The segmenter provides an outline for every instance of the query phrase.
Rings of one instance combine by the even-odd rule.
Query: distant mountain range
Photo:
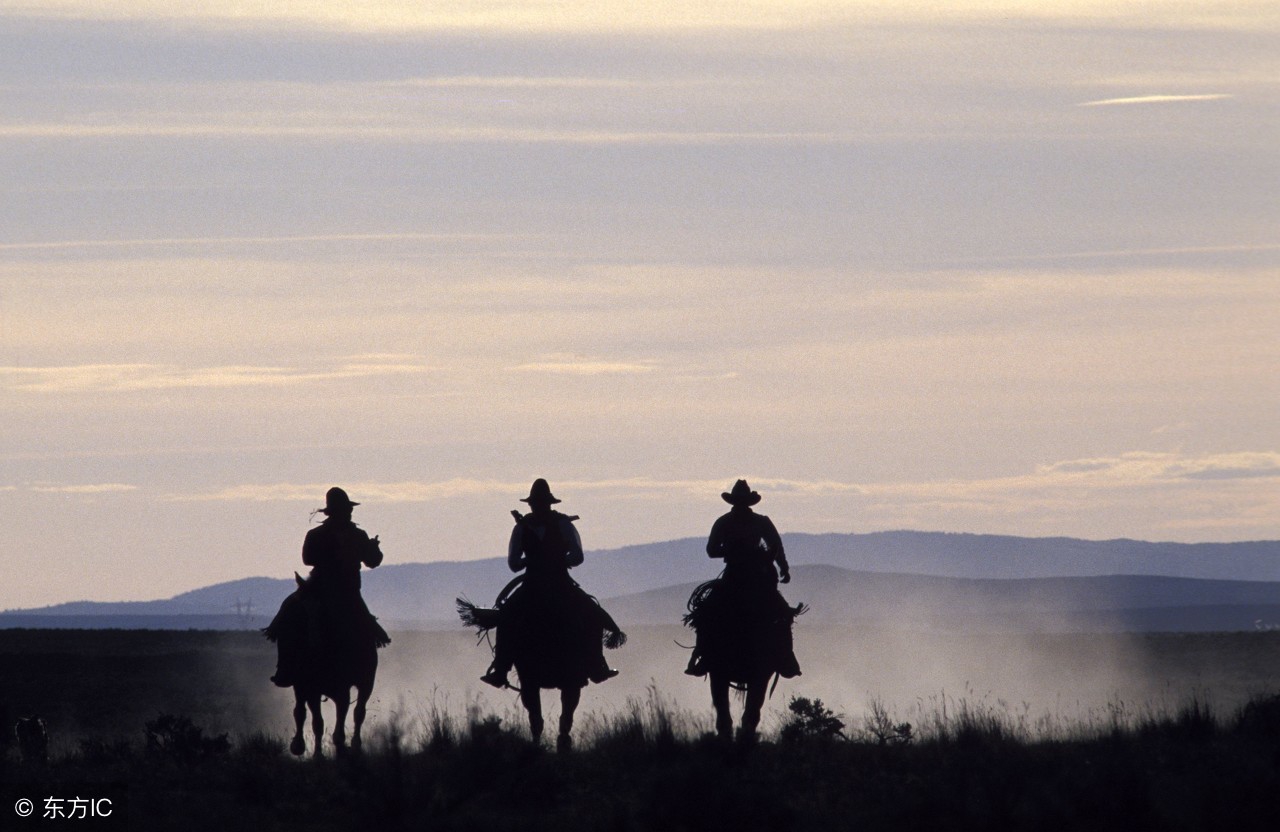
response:
[[[796,577],[784,593],[812,607],[805,620],[817,623],[918,629],[1047,630],[1244,630],[1280,622],[1280,540],[1219,544],[1185,544],[907,532],[783,536]],[[78,602],[0,613],[0,627],[95,627],[233,629],[263,626],[295,584],[288,578],[248,578],[197,589],[168,599],[136,602]],[[573,576],[602,600],[623,626],[677,622],[692,587],[716,574],[720,564],[705,556],[702,539],[684,539],[590,553]],[[484,604],[492,599],[511,576],[502,558],[476,561],[394,564],[364,573],[364,593],[369,605],[389,627],[455,627],[454,599],[460,595]]]

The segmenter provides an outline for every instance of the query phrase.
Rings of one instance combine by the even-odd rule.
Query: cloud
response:
[[[37,493],[75,495],[92,495],[112,493],[118,493],[136,491],[138,486],[129,484],[117,483],[103,483],[99,484],[61,485],[40,484],[28,486],[29,491]]]
[[[491,480],[455,478],[438,482],[405,481],[401,482],[353,482],[343,486],[356,502],[414,503],[488,494],[509,494],[527,488],[529,484]],[[323,495],[332,483],[268,483],[264,484],[242,484],[211,492],[194,494],[170,495],[168,499],[181,502],[196,501],[257,502],[323,502]]]
[[[559,129],[513,126],[487,126],[425,127],[382,124],[339,125],[328,123],[302,124],[166,123],[140,122],[102,124],[42,122],[0,124],[0,139],[195,139],[212,138],[235,139],[316,139],[402,142],[503,144],[508,143],[597,145],[717,146],[721,145],[854,144],[868,139],[866,131],[824,130],[673,130],[610,128]]]
[[[653,373],[658,369],[656,364],[648,361],[630,362],[583,359],[568,356],[564,357],[549,356],[544,360],[516,365],[508,368],[510,371],[585,376]]]
[[[340,242],[373,243],[475,241],[494,239],[511,240],[526,238],[535,235],[462,233],[381,233],[375,234],[280,235],[272,236],[228,236],[68,240],[13,243],[0,243],[0,251],[29,251],[113,248],[192,246],[307,244]]]
[[[1234,95],[1218,93],[1216,94],[1199,94],[1177,95],[1172,94],[1114,98],[1080,103],[1076,106],[1085,107],[1154,104],[1198,102],[1231,99]]]
[[[1040,466],[1033,477],[1047,484],[1075,484],[1084,481],[1095,487],[1121,487],[1182,480],[1246,479],[1266,477],[1280,477],[1280,453],[1260,452],[1225,453],[1190,456],[1174,453],[1133,452],[1114,457],[1066,461]]]
[[[251,3],[216,0],[212,2],[177,4],[163,0],[33,0],[22,5],[24,13],[53,18],[91,20],[172,21],[219,26],[280,25],[377,32],[450,30],[561,32],[578,31],[603,32],[743,28],[792,28],[844,20],[925,20],[933,22],[1009,18],[1102,20],[1150,26],[1151,10],[1148,3],[1118,0],[972,0],[940,4],[932,0],[735,0],[712,0],[696,3],[667,0],[639,4],[622,0],[525,0],[521,2],[420,3],[413,0],[387,0],[377,3],[334,3],[329,0],[267,0]],[[1205,0],[1194,3],[1164,3],[1159,17],[1169,25],[1223,27],[1241,20],[1271,20],[1266,4]]]
[[[465,497],[526,493],[529,482],[490,479],[453,478],[444,481],[354,482],[344,486],[354,500],[391,503],[428,502]],[[588,480],[555,480],[553,489],[569,493],[611,494],[619,498],[649,499],[656,496],[679,494],[702,496],[724,492],[737,477],[726,476],[715,479],[668,479],[641,477]],[[169,499],[179,501],[314,502],[330,487],[330,483],[269,483],[238,485],[206,493],[171,495]],[[814,495],[821,494],[862,493],[863,486],[828,481],[810,482],[782,479],[759,478],[750,480],[756,486],[771,490]]]
[[[121,393],[162,390],[208,388],[277,387],[343,379],[425,373],[433,369],[408,355],[375,356],[354,357],[337,367],[318,369],[254,366],[221,366],[193,368],[156,364],[96,364],[52,367],[0,367],[0,388],[32,393]]]

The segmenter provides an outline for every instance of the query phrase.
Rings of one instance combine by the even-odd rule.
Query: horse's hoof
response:
[[[289,749],[292,755],[297,756],[302,756],[305,752],[305,741],[300,738],[294,738],[290,744]]]
[[[558,753],[567,753],[572,751],[573,747],[573,742],[572,737],[568,734],[561,734],[557,736],[556,748]]]

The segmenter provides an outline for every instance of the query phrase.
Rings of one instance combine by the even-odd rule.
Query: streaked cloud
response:
[[[1229,99],[1235,97],[1230,94],[1214,93],[1216,94],[1187,94],[1179,95],[1173,94],[1155,95],[1115,98],[1085,102],[1077,106],[1086,107],[1178,103],[1213,101]]]
[[[515,365],[508,369],[514,372],[546,373],[560,375],[594,376],[601,375],[639,374],[655,372],[658,368],[656,362],[644,361],[634,362],[601,360],[568,356],[549,356],[541,360]]]
[[[50,367],[0,367],[0,386],[16,391],[39,393],[121,393],[189,388],[275,387],[353,378],[426,373],[433,368],[409,357],[376,355],[356,358],[335,367],[314,369],[256,366],[222,366],[193,368],[158,364],[96,364]]]
[[[1191,456],[1175,453],[1132,452],[1118,456],[1058,462],[1038,467],[1037,474],[1051,479],[1062,476],[1073,478],[1078,475],[1101,482],[1132,483],[1221,476],[1234,473],[1249,476],[1280,476],[1280,453],[1266,452],[1225,453]]]
[[[556,480],[554,488],[568,492],[608,493],[620,499],[686,495],[701,496],[726,490],[740,476],[745,476],[754,489],[777,496],[816,498],[847,496],[874,499],[933,500],[944,498],[979,500],[997,495],[1030,497],[1047,489],[1087,489],[1104,490],[1139,488],[1210,479],[1280,478],[1280,452],[1251,452],[1193,455],[1153,452],[1131,452],[1119,456],[1060,461],[1043,465],[1025,474],[1006,477],[910,482],[853,482],[833,480],[812,480],[733,474],[711,479],[668,479],[648,477]],[[526,481],[455,478],[443,481],[355,482],[345,486],[354,499],[391,502],[423,502],[481,495],[508,495],[528,488]],[[170,499],[228,501],[313,501],[330,486],[323,483],[277,483],[240,485],[202,494],[175,495]]]
[[[532,235],[465,233],[375,233],[369,234],[283,235],[269,236],[228,236],[66,240],[32,242],[0,243],[0,251],[53,251],[83,249],[146,248],[164,248],[194,246],[271,246],[285,244],[338,243],[377,243],[512,240],[530,237]]]
[[[1022,17],[1037,19],[1086,19],[1138,25],[1150,21],[1151,6],[1139,0],[1060,0],[1051,4],[1032,0],[968,0],[940,5],[932,0],[748,0],[687,3],[671,0],[640,4],[617,0],[529,0],[516,4],[498,1],[424,4],[405,0],[370,3],[335,4],[326,0],[271,0],[251,4],[222,0],[197,4],[175,4],[159,0],[34,0],[22,6],[26,14],[75,19],[154,20],[235,24],[286,24],[373,31],[472,29],[538,31],[593,31],[602,32],[714,28],[795,27],[848,19],[879,20],[924,19],[944,21]],[[1246,16],[1252,20],[1275,18],[1261,3],[1243,4],[1227,0],[1203,0],[1199,2],[1167,2],[1160,7],[1161,15],[1187,26],[1222,27]]]
[[[708,146],[731,144],[757,144],[772,145],[789,143],[836,144],[850,143],[866,139],[868,134],[861,132],[816,130],[812,131],[700,130],[541,129],[529,127],[439,127],[425,126],[308,124],[304,125],[273,124],[244,125],[229,123],[196,124],[141,122],[117,124],[0,123],[0,139],[42,139],[215,138],[374,140],[446,143],[511,143],[605,145],[675,145]]]
[[[385,482],[359,481],[345,484],[344,488],[355,502],[415,503],[477,495],[517,492],[528,485],[490,480],[455,478],[439,482]],[[267,483],[238,485],[206,493],[171,495],[168,499],[175,501],[275,502],[323,502],[323,495],[333,483]]]
[[[138,491],[138,486],[130,484],[118,483],[102,483],[96,484],[58,485],[50,484],[35,484],[28,486],[27,490],[37,493],[48,494],[79,495],[94,495]]]

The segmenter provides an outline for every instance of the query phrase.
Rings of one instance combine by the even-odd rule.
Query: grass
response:
[[[395,713],[371,732],[363,754],[302,761],[288,756],[284,738],[258,732],[232,738],[207,735],[186,717],[161,715],[130,736],[86,740],[43,765],[24,765],[11,750],[0,762],[0,782],[36,790],[54,784],[126,784],[130,829],[272,829],[588,830],[1030,829],[1280,829],[1280,696],[1260,697],[1225,715],[1195,696],[1175,708],[1118,708],[1106,719],[1074,726],[1040,722],[997,701],[947,696],[912,709],[913,727],[875,701],[860,723],[832,712],[819,701],[794,696],[788,716],[755,745],[723,744],[707,733],[709,717],[675,710],[656,688],[614,713],[583,715],[576,752],[561,755],[530,743],[518,714],[499,716],[466,706],[460,715],[434,702],[410,716]]]

